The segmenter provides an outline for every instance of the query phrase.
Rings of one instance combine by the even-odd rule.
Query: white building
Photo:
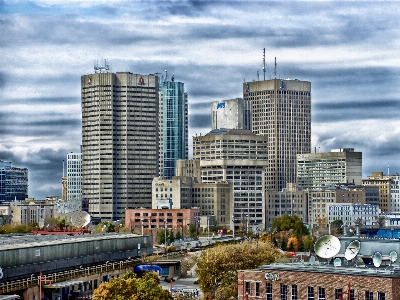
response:
[[[399,183],[400,179],[400,175],[396,174],[391,180],[390,185],[390,201],[391,201],[390,205],[391,209],[391,213],[396,213],[400,212],[400,187]]]
[[[327,203],[328,219],[328,224],[329,224],[336,220],[340,220],[346,225],[355,225],[356,220],[361,220],[361,225],[366,226],[372,226],[375,222],[381,211],[377,205],[360,204],[348,203]]]
[[[82,200],[82,153],[74,153],[70,152],[72,153],[67,154],[67,179],[68,185],[67,192],[67,201],[76,200]]]
[[[251,102],[240,98],[217,101],[212,102],[211,106],[212,114],[212,129],[228,128],[231,129],[246,129],[251,130]]]

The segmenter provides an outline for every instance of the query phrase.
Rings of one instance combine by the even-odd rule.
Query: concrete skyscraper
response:
[[[82,201],[82,153],[74,153],[72,152],[67,154],[67,180],[68,184],[67,193],[67,200],[71,201],[73,200]]]
[[[95,67],[95,74],[81,76],[82,118],[82,189],[84,201],[88,201],[89,211],[93,218],[104,220],[117,219],[124,217],[125,209],[138,207],[151,208],[151,199],[152,179],[158,175],[158,77],[154,75],[142,75],[126,72],[108,73],[108,67]]]
[[[224,100],[218,101],[213,101],[211,105],[212,115],[212,129],[219,129],[223,128],[230,129],[242,129],[251,130],[251,101],[245,101],[239,97],[235,99]]]
[[[311,83],[306,81],[292,80],[273,79],[268,80],[243,83],[243,99],[251,101],[252,117],[252,130],[254,133],[268,137],[268,164],[266,176],[266,189],[278,191],[286,187],[288,183],[294,183],[296,180],[296,154],[310,153],[311,147]]]
[[[162,81],[159,86],[159,167],[160,177],[166,179],[170,179],[175,175],[176,161],[179,159],[188,159],[188,95],[184,91],[184,83],[174,81],[174,76],[172,76],[171,81]]]

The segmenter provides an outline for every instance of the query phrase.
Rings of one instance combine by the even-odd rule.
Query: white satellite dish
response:
[[[83,227],[84,227],[90,223],[91,219],[90,215],[87,212],[83,211],[78,211],[80,212],[75,212],[71,217],[71,222],[74,226],[82,228]]]
[[[331,258],[338,254],[341,246],[340,241],[337,237],[330,235],[325,235],[318,239],[314,247],[315,254],[322,258]]]
[[[344,255],[345,255],[346,260],[348,260],[348,261],[352,259],[357,255],[360,250],[360,242],[357,240],[355,240],[351,242],[347,247]]]
[[[390,261],[393,263],[397,260],[398,256],[397,252],[396,251],[392,251],[389,253]]]
[[[373,263],[375,267],[379,267],[381,265],[382,261],[382,256],[380,252],[375,252],[375,254],[373,256]]]

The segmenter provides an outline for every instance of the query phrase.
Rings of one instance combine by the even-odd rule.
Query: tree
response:
[[[287,250],[292,251],[298,251],[299,246],[299,242],[297,238],[298,237],[291,237],[288,239],[287,246]]]
[[[189,236],[192,238],[196,238],[198,235],[195,225],[191,224],[189,226]]]
[[[213,295],[213,300],[225,300],[232,296],[237,297],[237,288],[235,288],[238,279],[237,274],[237,270],[250,269],[255,268],[263,264],[268,264],[274,261],[276,257],[281,257],[282,255],[270,242],[247,241],[236,244],[219,244],[218,246],[202,251],[197,260],[196,272],[199,278],[200,283],[200,287],[206,297]]]
[[[331,222],[331,229],[334,234],[338,234],[339,235],[343,234],[343,221],[341,220],[335,220]]]
[[[99,223],[92,232],[93,233],[113,232],[117,231],[116,230],[116,228],[115,224],[109,221],[105,221],[100,223]]]
[[[167,290],[163,290],[159,283],[159,279],[156,273],[152,272],[146,272],[142,278],[138,278],[133,272],[130,271],[121,278],[115,278],[110,281],[112,282],[104,282],[93,292],[93,300],[170,300],[172,297]]]
[[[281,231],[288,231],[293,230],[295,236],[299,238],[304,235],[308,235],[309,234],[309,230],[307,228],[298,216],[294,215],[284,215],[281,217],[277,218],[272,221],[271,231],[277,233]]]

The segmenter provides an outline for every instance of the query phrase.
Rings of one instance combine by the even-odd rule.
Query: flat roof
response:
[[[91,240],[107,240],[140,237],[142,235],[138,235],[129,233],[103,233],[99,234],[71,235],[62,234],[48,235],[38,235],[28,234],[22,235],[16,234],[0,235],[0,251],[14,249],[15,249],[44,246],[48,245],[73,243],[90,241]]]
[[[375,267],[357,266],[358,267],[350,266],[336,266],[336,267],[331,264],[325,264],[321,262],[313,264],[309,264],[308,262],[300,263],[302,262],[296,262],[292,263],[277,263],[266,265],[259,266],[258,270],[264,271],[271,270],[291,271],[296,272],[324,273],[342,275],[355,275],[379,277],[400,277],[400,269],[399,265]]]

